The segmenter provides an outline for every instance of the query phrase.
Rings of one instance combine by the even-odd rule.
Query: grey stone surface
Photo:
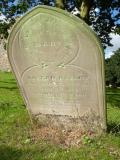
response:
[[[0,70],[3,71],[10,71],[11,69],[8,59],[7,53],[5,49],[4,48],[3,44],[0,40]]]
[[[8,53],[10,62],[13,70],[15,74],[23,96],[25,100],[27,106],[30,112],[34,115],[48,115],[54,117],[58,116],[57,122],[59,121],[65,123],[65,121],[69,124],[72,124],[71,119],[79,119],[78,123],[74,122],[78,125],[85,126],[84,123],[85,122],[89,123],[87,125],[95,128],[99,123],[99,128],[106,128],[106,114],[105,101],[104,78],[104,72],[103,51],[98,40],[94,34],[88,26],[81,20],[62,10],[49,7],[42,6],[34,9],[28,13],[22,18],[18,22],[14,27],[9,38],[8,49]],[[65,120],[67,116],[70,121]],[[65,117],[63,122],[61,117]]]

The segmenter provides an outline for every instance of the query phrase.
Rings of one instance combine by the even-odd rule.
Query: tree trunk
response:
[[[63,9],[65,8],[64,4],[64,0],[56,0],[56,7]]]
[[[79,7],[80,13],[80,17],[87,23],[89,23],[89,13],[92,6],[93,0],[82,0],[82,3],[81,0],[77,0],[77,3],[81,6]],[[63,9],[65,8],[65,0],[56,0],[56,7]]]
[[[87,23],[89,23],[89,15],[90,9],[92,6],[92,0],[82,0],[82,1],[81,5],[79,9],[80,9],[80,17]]]

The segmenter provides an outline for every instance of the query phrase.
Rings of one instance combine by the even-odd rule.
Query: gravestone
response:
[[[26,14],[15,24],[9,38],[8,45],[8,54],[10,63],[17,80],[20,89],[30,113],[34,116],[39,117],[39,120],[45,123],[50,123],[56,125],[61,125],[64,127],[81,127],[87,129],[106,129],[106,115],[105,100],[104,77],[104,70],[103,51],[100,44],[92,30],[83,21],[67,12],[62,10],[50,7],[40,6],[42,7],[37,7]]]

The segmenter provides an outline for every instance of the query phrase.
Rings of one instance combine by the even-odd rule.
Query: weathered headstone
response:
[[[78,126],[89,129],[94,129],[98,127],[100,129],[105,129],[106,125],[105,97],[104,82],[104,72],[103,51],[97,38],[88,26],[80,19],[66,12],[59,9],[42,6],[34,9],[21,18],[14,27],[9,37],[8,50],[8,54],[12,69],[15,74],[22,94],[29,110],[33,115],[40,116],[41,120],[44,119],[43,121],[49,119],[48,123],[61,124],[64,126]]]

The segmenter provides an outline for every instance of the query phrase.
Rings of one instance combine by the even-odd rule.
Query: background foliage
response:
[[[119,49],[114,53],[115,54],[110,57],[111,58],[106,59],[106,67],[105,65],[106,71],[106,85],[112,85],[112,87],[120,87],[120,49]]]
[[[111,46],[113,45],[110,42],[111,39],[109,35],[111,32],[120,33],[120,0],[55,0],[57,1],[51,0],[2,0],[0,3],[0,9],[2,13],[6,16],[6,21],[0,23],[0,32],[1,38],[7,38],[9,31],[10,27],[12,26],[15,21],[16,17],[22,15],[27,11],[34,7],[34,6],[44,4],[44,5],[55,6],[64,9],[68,10],[70,12],[74,11],[73,12],[91,26],[100,38],[104,48],[108,45]]]

